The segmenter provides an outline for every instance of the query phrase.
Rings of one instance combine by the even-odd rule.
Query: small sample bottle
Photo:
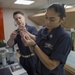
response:
[[[5,66],[7,65],[6,60],[6,54],[4,53],[2,53],[2,65]]]

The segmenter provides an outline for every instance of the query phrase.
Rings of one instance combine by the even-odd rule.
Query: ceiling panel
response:
[[[32,4],[28,6],[29,5],[14,5],[14,1],[17,1],[15,0],[0,0],[0,7],[5,8],[13,8],[26,9],[44,9],[48,7],[51,3],[60,2],[58,3],[69,4],[73,4],[74,5],[75,4],[75,0],[33,0],[36,2]]]
[[[0,0],[0,7],[5,8],[11,8],[24,9],[34,9],[39,10],[47,8],[51,3],[59,2],[59,3],[72,5],[75,6],[75,0],[33,0],[36,2],[32,4],[28,6],[29,5],[14,5],[14,1],[17,1],[15,0]],[[69,28],[73,28],[71,27],[75,28],[75,21],[74,23],[75,17],[75,11],[72,12],[68,13],[67,12],[66,24],[65,22],[64,27]],[[33,18],[29,17],[29,18],[39,25],[44,25],[45,23],[44,24],[45,20],[44,22],[44,16],[42,16]]]
[[[70,28],[74,28],[75,30],[75,11],[71,12],[66,12],[66,19],[62,26],[65,28],[70,29]],[[37,16],[34,17],[33,15],[35,14],[31,15],[28,17],[28,18],[40,26],[44,26],[45,24],[45,15]]]

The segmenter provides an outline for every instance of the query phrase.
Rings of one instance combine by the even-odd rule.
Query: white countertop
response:
[[[66,63],[68,65],[72,67],[73,68],[75,68],[75,51],[71,51],[69,55],[68,56]]]

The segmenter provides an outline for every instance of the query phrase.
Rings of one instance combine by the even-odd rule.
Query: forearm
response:
[[[7,42],[7,43],[9,46],[13,46],[14,44],[14,39],[12,39],[10,38]]]
[[[27,32],[32,39],[35,40],[36,40],[36,36],[28,32]]]
[[[53,70],[54,69],[58,66],[60,62],[55,60],[50,59],[50,57],[49,57],[36,45],[34,50],[37,55],[41,61],[49,70]]]

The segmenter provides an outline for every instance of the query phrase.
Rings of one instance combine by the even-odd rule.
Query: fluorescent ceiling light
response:
[[[20,4],[25,5],[29,5],[35,2],[36,1],[24,0],[18,0],[13,3],[15,4]]]
[[[68,8],[72,8],[74,7],[70,5],[66,5],[63,7]]]
[[[45,11],[44,13],[38,13],[33,15],[33,17],[41,16],[45,15]]]

